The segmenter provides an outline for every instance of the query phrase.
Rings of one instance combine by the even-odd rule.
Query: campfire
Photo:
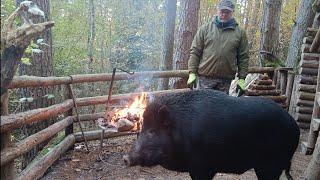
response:
[[[142,94],[136,97],[133,102],[129,103],[128,104],[121,107],[111,108],[109,108],[106,112],[105,116],[103,118],[99,118],[97,121],[99,126],[108,129],[122,132],[123,131],[140,131],[140,128],[142,123],[143,117],[143,113],[147,104],[146,93],[142,93]]]

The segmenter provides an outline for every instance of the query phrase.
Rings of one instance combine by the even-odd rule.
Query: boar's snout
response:
[[[131,166],[129,155],[125,155],[124,154],[123,159],[124,162],[127,167]]]

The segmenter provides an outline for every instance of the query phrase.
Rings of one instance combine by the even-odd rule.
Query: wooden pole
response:
[[[7,163],[12,161],[16,158],[25,153],[29,151],[34,147],[50,138],[69,125],[73,123],[73,117],[68,117],[64,119],[30,136],[24,139],[1,151],[1,166],[5,165]]]
[[[26,169],[21,172],[18,178],[20,180],[32,180],[37,179],[43,176],[43,175],[50,166],[64,153],[72,146],[73,146],[75,142],[75,138],[74,135],[69,135],[61,142],[52,149],[45,155],[42,158],[38,159],[37,158],[32,162],[30,164]]]
[[[286,92],[285,96],[287,97],[286,101],[286,105],[289,107],[290,106],[290,102],[292,94],[293,88],[293,83],[295,75],[293,71],[288,71],[287,80]],[[286,109],[289,110],[289,109],[290,108]]]
[[[286,94],[287,80],[287,75],[288,77],[287,73],[289,72],[285,71],[279,71],[280,73],[280,93],[281,95],[285,95]]]
[[[25,76],[20,76],[14,77],[11,83],[8,88],[32,87],[60,85],[64,84],[66,85],[72,83],[98,82],[105,81],[111,81],[112,75],[112,73],[103,73],[99,74],[88,74],[76,75],[72,75],[73,79],[72,81],[69,77],[47,77]],[[188,77],[188,70],[176,70],[172,71],[152,71],[136,72],[132,75],[127,74],[129,73],[121,72],[117,73],[114,78],[115,81],[133,79],[141,77],[160,78],[183,77]]]
[[[1,170],[1,180],[11,180],[15,179],[16,175],[15,174],[16,170],[15,169],[14,162],[13,160],[9,162],[4,166],[1,165],[0,172]],[[10,132],[1,132],[1,140],[0,145],[1,143],[1,152],[2,152],[6,149],[11,146],[12,143],[11,140]],[[8,91],[1,96],[1,116],[10,114],[9,113],[8,106],[8,102],[9,96]],[[2,164],[2,159],[3,157],[1,154],[1,162]]]
[[[74,124],[73,123],[71,124],[70,125],[66,127],[65,132],[65,137],[66,137],[71,134],[73,134],[73,132]],[[71,108],[67,111],[66,116],[68,117],[73,116],[73,108]],[[67,97],[68,99],[72,99],[72,95],[70,91],[69,86],[66,86],[66,87],[68,90]],[[74,147],[71,147],[72,150]],[[73,118],[76,119],[76,117]]]
[[[67,85],[67,86],[70,94],[72,98],[75,112],[76,114],[76,118],[80,128],[82,135],[83,136],[87,152],[88,150],[89,152],[89,149],[87,141],[84,135],[84,131],[83,130],[81,121],[79,117],[78,108],[75,98],[73,91],[72,85],[70,84]]]

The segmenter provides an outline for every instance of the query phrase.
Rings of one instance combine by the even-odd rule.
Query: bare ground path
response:
[[[83,145],[79,144],[75,146],[81,149],[76,149],[67,153],[62,157],[49,169],[47,173],[42,179],[43,180],[63,179],[92,180],[100,179],[113,180],[147,180],[151,179],[162,180],[189,180],[191,179],[188,173],[179,173],[167,170],[159,166],[151,168],[134,167],[126,168],[122,160],[123,155],[128,152],[132,143],[137,138],[134,134],[133,136],[120,137],[106,140],[102,151],[99,158],[99,141],[90,142],[90,153],[85,152]],[[311,156],[305,156],[300,153],[301,151],[300,146],[293,159],[293,163],[291,169],[291,173],[295,180],[302,179],[302,175],[307,165],[311,158]],[[214,179],[223,180],[253,180],[257,179],[253,170],[251,170],[241,175],[225,174],[217,174]],[[301,140],[305,140],[308,131],[304,130],[301,130]]]

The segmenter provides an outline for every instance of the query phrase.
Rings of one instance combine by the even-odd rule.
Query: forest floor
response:
[[[64,179],[94,180],[95,179],[122,180],[147,180],[151,179],[164,180],[187,180],[191,179],[188,173],[179,173],[167,170],[159,166],[149,168],[137,166],[135,167],[126,167],[123,162],[122,157],[126,152],[128,152],[132,144],[136,138],[136,135],[120,137],[109,139],[104,141],[104,146],[100,154],[99,151],[100,141],[94,141],[89,143],[90,152],[86,153],[83,144],[75,144],[75,151],[69,151],[56,162],[41,179],[43,180]],[[295,180],[302,179],[302,175],[308,164],[312,156],[306,156],[301,154],[301,147],[300,145],[294,157],[291,169],[291,174]],[[216,174],[214,179],[223,180],[252,180],[257,179],[253,170],[250,170],[241,175],[227,174]],[[305,141],[307,137],[308,131],[306,130],[301,130],[301,136],[300,140]]]

